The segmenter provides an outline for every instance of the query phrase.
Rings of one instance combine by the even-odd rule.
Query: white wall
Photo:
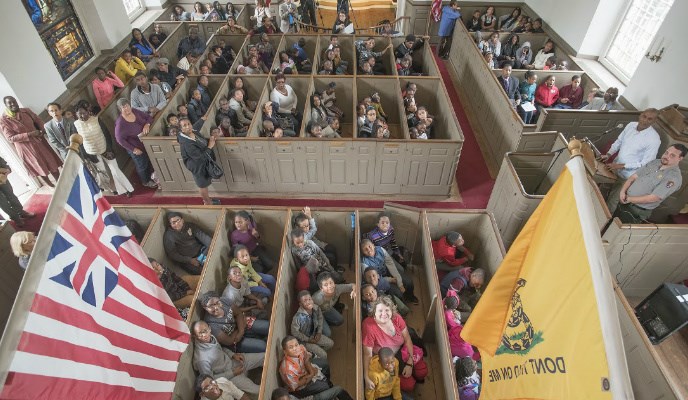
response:
[[[685,18],[688,14],[688,1],[682,0],[676,0],[655,38],[655,42],[659,42],[663,37],[665,50],[660,62],[654,63],[644,58],[629,83],[624,95],[636,108],[641,109],[648,107],[660,108],[671,104],[678,103],[684,106],[688,105],[688,79],[685,78],[685,74],[688,69],[688,54],[686,50],[686,23]]]
[[[578,0],[574,2],[568,2],[552,0],[526,0],[525,3],[536,13],[541,17],[546,24],[554,29],[560,37],[570,45],[575,50],[580,49],[583,43],[587,33],[586,27],[588,26],[593,18],[601,0]]]
[[[85,31],[94,50],[101,50],[113,48],[125,37],[131,35],[131,25],[128,18],[122,1],[116,0],[103,1],[93,0],[73,0],[73,4]]]
[[[606,0],[600,1],[583,41],[578,49],[579,55],[590,56],[601,56],[606,52],[608,45],[612,40],[615,33],[629,3],[629,0]]]
[[[50,54],[41,40],[30,18],[21,1],[3,1],[0,16],[0,35],[4,38],[0,43],[0,52],[6,56],[0,58],[0,71],[11,88],[11,92],[16,96],[21,106],[30,108],[38,113],[49,102],[55,99],[66,90],[65,86]],[[1,97],[11,93],[3,92]],[[3,85],[3,89],[7,90],[7,86]],[[0,108],[4,110],[4,105]]]

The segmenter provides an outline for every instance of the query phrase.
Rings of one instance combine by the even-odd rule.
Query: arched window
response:
[[[650,47],[661,25],[675,0],[632,0],[612,42],[603,60],[606,65],[619,74],[619,78],[627,83],[635,72],[642,59],[648,51],[656,52],[661,48],[660,43],[655,43],[651,50]]]
[[[122,0],[123,3],[128,16],[131,21],[136,18],[145,11],[145,7],[143,5],[141,0]]]

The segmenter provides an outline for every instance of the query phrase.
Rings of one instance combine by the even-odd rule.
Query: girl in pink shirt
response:
[[[124,83],[111,71],[107,71],[101,67],[97,67],[95,71],[97,76],[97,78],[93,80],[92,84],[93,92],[101,109],[105,108],[113,97],[116,90],[118,90],[124,87]]]

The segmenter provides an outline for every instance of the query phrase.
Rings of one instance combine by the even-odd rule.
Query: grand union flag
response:
[[[68,159],[55,196],[50,207],[0,347],[0,371],[8,371],[0,395],[0,399],[137,399],[170,399],[174,386],[178,362],[189,341],[189,331],[160,284],[143,251],[119,216],[102,195],[97,185],[76,155],[72,154]]]

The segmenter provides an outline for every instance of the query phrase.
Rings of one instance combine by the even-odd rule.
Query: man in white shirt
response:
[[[617,154],[616,159],[611,163],[607,163],[607,168],[618,175],[619,179],[612,189],[607,202],[608,209],[613,213],[619,203],[618,194],[625,180],[634,174],[640,168],[656,158],[661,143],[658,132],[651,126],[655,121],[658,115],[658,109],[650,108],[644,111],[640,114],[638,122],[630,122],[625,128],[606,154],[601,157],[601,161],[605,162],[609,160],[613,154]]]

